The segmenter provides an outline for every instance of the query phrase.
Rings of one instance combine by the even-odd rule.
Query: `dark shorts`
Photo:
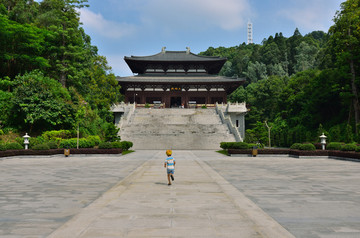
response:
[[[174,174],[174,169],[167,169],[167,174]]]

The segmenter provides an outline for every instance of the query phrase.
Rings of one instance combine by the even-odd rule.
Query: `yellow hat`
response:
[[[166,150],[166,154],[169,156],[173,155],[172,154],[172,151],[170,150]]]

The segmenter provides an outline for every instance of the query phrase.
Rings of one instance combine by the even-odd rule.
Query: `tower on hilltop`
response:
[[[252,26],[252,22],[249,20],[247,24],[247,44],[252,44],[253,42]]]

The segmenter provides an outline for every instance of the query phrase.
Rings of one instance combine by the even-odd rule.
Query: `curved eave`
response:
[[[153,69],[156,65],[156,69],[162,69],[165,71],[172,66],[177,66],[182,65],[186,71],[188,69],[193,69],[197,67],[204,67],[206,71],[210,74],[218,74],[227,59],[217,56],[207,56],[197,55],[190,52],[182,51],[165,51],[154,55],[148,56],[133,56],[129,57],[125,56],[124,59],[132,71],[133,73],[144,74],[147,69]]]
[[[175,61],[153,60],[152,61],[146,60],[142,60],[131,58],[125,58],[125,60],[129,67],[133,73],[144,74],[149,67],[149,65],[161,65],[161,68],[165,70],[170,66],[175,64],[178,65],[183,65],[185,69],[186,68],[191,69],[193,68],[189,66],[199,65],[204,66],[205,70],[210,74],[218,74],[226,61],[226,59],[222,58],[210,61],[203,60],[203,61],[199,60],[193,61],[181,61],[179,60]]]

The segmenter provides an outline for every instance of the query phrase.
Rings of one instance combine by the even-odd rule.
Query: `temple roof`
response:
[[[239,83],[243,83],[246,79],[238,78],[232,78],[220,76],[207,75],[203,76],[161,76],[161,77],[154,75],[150,76],[140,75],[135,75],[137,76],[123,77],[117,77],[116,80],[121,83],[155,83],[159,84],[168,83],[174,84],[179,83],[220,83],[235,83],[235,84]]]
[[[166,51],[164,46],[162,51],[158,54],[147,56],[133,56],[129,57],[125,56],[124,59],[132,71],[133,73],[144,74],[150,69],[161,69],[165,74],[168,69],[182,69],[186,72],[191,69],[203,69],[209,74],[218,74],[227,59],[225,58],[214,56],[204,56],[198,55],[191,53],[189,48],[185,51]]]

